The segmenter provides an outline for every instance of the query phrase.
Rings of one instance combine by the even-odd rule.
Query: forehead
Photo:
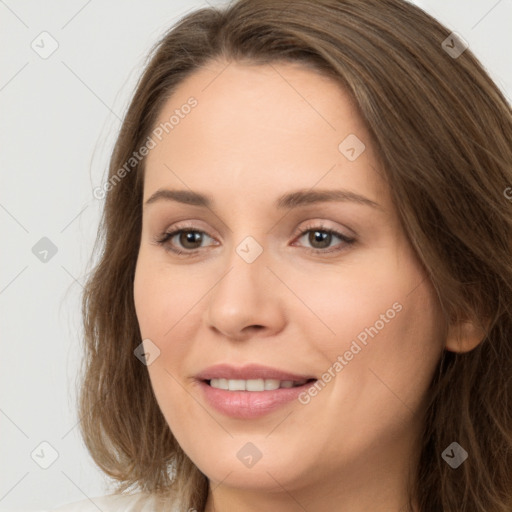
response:
[[[266,193],[270,184],[276,192],[293,188],[312,187],[321,180],[323,186],[356,188],[384,201],[384,192],[377,169],[378,163],[366,128],[352,99],[337,82],[311,69],[294,63],[252,64],[229,62],[213,62],[196,71],[181,83],[163,107],[155,127],[167,127],[146,160],[145,199],[160,186],[183,186],[179,178],[189,187],[203,190],[214,187]],[[188,108],[192,98],[195,103],[194,108]]]

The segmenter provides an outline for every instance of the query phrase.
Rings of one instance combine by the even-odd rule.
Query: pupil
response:
[[[316,242],[323,242],[327,241],[327,244],[324,243],[321,247],[322,248],[328,247],[330,243],[330,240],[331,234],[329,233],[318,231],[312,231],[310,234],[309,239],[310,243],[314,246]]]
[[[328,247],[330,244],[330,239],[332,235],[330,233],[317,231],[310,232],[309,240],[312,245],[317,244],[315,243],[320,242],[322,248]],[[189,243],[193,244],[201,241],[201,233],[193,231],[182,232],[180,238],[180,242],[185,248]]]
[[[201,242],[201,234],[198,232],[190,231],[186,231],[188,232],[182,232],[180,238],[180,242],[184,247],[193,249],[197,247],[188,247],[187,244],[189,243],[193,244],[197,242],[197,241]]]

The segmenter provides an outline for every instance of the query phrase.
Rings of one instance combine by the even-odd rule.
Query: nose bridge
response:
[[[241,241],[234,245],[230,257],[226,259],[225,270],[212,290],[208,300],[207,315],[207,322],[221,332],[228,336],[233,337],[241,336],[241,331],[246,327],[256,325],[273,329],[277,328],[282,318],[277,295],[277,282],[272,285],[271,280],[276,280],[267,267],[269,263],[268,252],[256,238],[250,235],[242,236]],[[234,241],[238,235],[234,232]]]
[[[267,286],[266,286],[269,276],[267,252],[259,242],[252,236],[245,236],[239,244],[234,244],[230,256],[226,261],[227,274],[219,281],[215,295],[217,300],[221,299],[233,303],[237,308],[248,307],[257,307],[258,302],[269,300]]]
[[[251,284],[256,285],[267,279],[270,273],[266,266],[269,262],[269,238],[263,223],[258,221],[254,222],[258,206],[248,199],[242,204],[237,204],[236,210],[237,214],[234,222],[230,222],[230,253],[225,262],[227,268],[231,269],[230,274],[234,273],[242,286],[242,279],[244,286]],[[235,280],[233,275],[230,280]]]

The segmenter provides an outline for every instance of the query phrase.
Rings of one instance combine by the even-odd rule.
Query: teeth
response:
[[[219,389],[234,391],[255,391],[274,390],[280,388],[289,388],[299,386],[304,384],[308,381],[306,379],[299,381],[284,380],[282,381],[275,379],[249,379],[247,380],[233,379],[215,378],[210,380],[210,386]]]
[[[264,382],[264,389],[267,390],[274,390],[279,388],[280,386],[280,381],[275,379],[265,379]],[[246,381],[249,382],[251,381]]]

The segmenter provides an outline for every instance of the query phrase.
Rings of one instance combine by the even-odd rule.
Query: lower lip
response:
[[[290,402],[298,399],[299,395],[313,385],[314,381],[309,382],[301,386],[290,388],[280,388],[275,390],[257,391],[253,392],[249,391],[230,391],[211,387],[206,381],[198,381],[206,400],[210,405],[218,411],[228,416],[236,418],[249,419],[257,418],[270,413]]]

